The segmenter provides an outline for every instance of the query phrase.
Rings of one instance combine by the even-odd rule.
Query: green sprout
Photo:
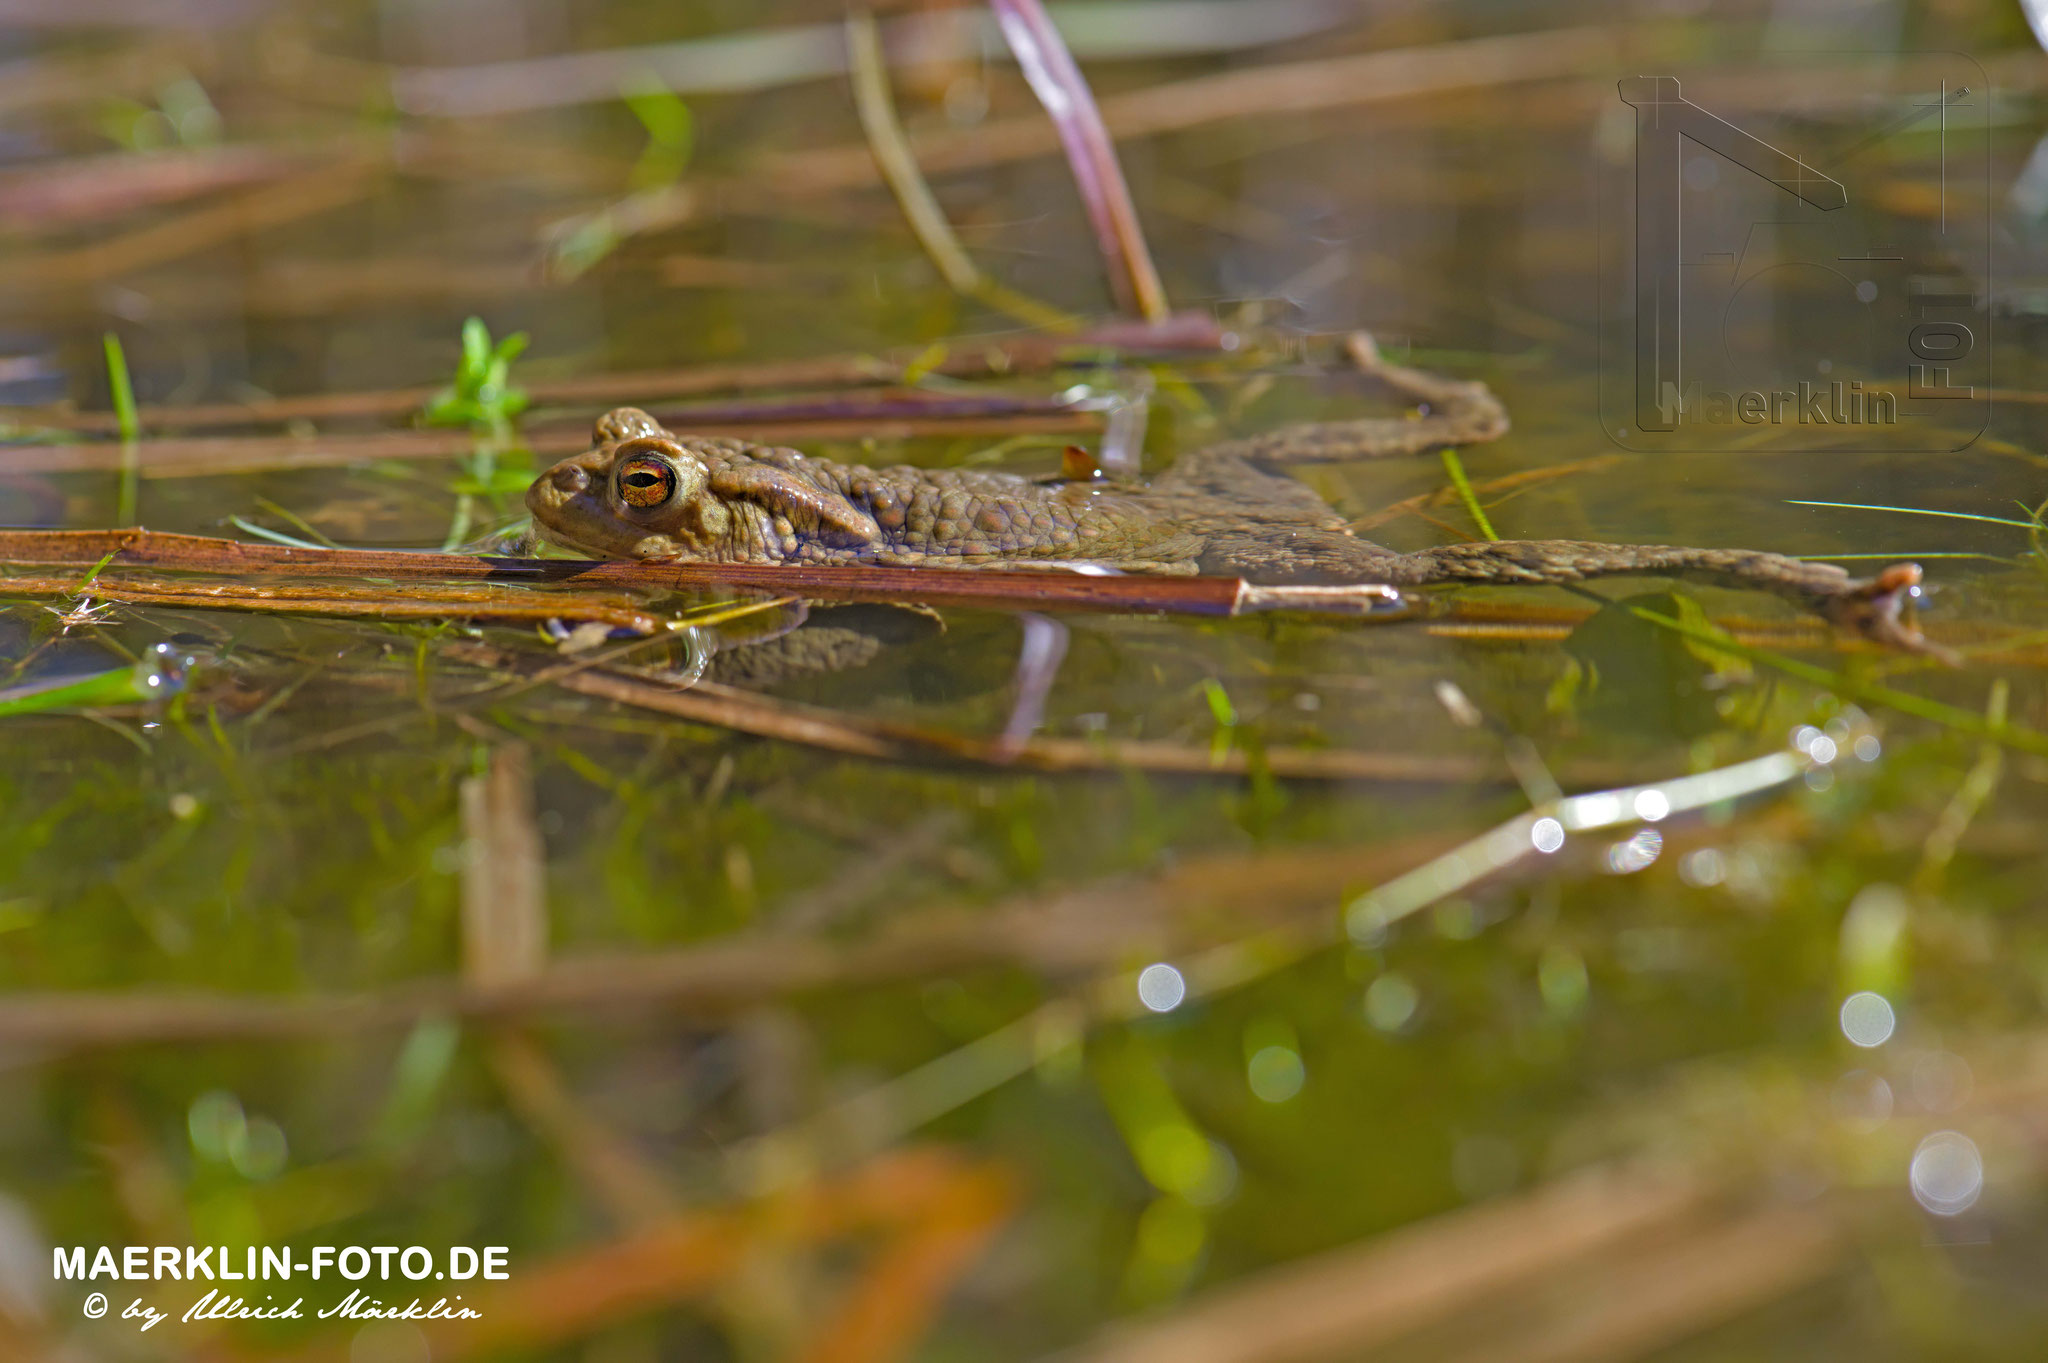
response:
[[[128,368],[122,343],[114,332],[103,333],[103,347],[108,370],[111,398],[116,414],[119,433],[124,442],[135,440],[139,432],[139,418]]]
[[[136,522],[139,496],[139,472],[135,442],[139,434],[139,417],[122,343],[114,332],[103,333],[103,347],[108,370],[110,391],[122,442],[120,472],[117,488],[117,521],[125,526]]]
[[[197,147],[217,145],[222,139],[222,118],[200,82],[189,75],[181,75],[159,88],[154,106],[126,98],[115,97],[102,101],[97,122],[104,136],[130,151],[147,152],[174,146]]]
[[[428,425],[481,427],[502,432],[528,405],[528,394],[509,382],[509,365],[527,348],[527,333],[517,332],[494,344],[483,320],[472,316],[464,322],[461,356],[453,382],[428,401],[421,418]]]
[[[694,118],[688,105],[656,75],[648,73],[621,91],[621,98],[647,131],[648,142],[631,174],[631,186],[637,190],[653,189],[677,182],[687,167],[694,149]]]
[[[668,201],[691,162],[695,144],[694,116],[688,105],[652,71],[644,72],[621,89],[621,99],[645,129],[648,140],[629,177],[629,192],[624,198],[556,226],[549,249],[549,268],[553,275],[564,280],[576,278],[610,255],[650,212],[660,217],[659,206]]]
[[[1464,470],[1458,455],[1452,448],[1446,447],[1440,453],[1447,473],[1464,506],[1484,538],[1494,542],[1499,539],[1488,519]]]
[[[528,345],[527,333],[515,333],[494,344],[484,321],[472,315],[463,326],[461,358],[453,382],[432,398],[420,416],[425,425],[468,426],[480,433],[472,452],[461,460],[460,474],[449,483],[457,501],[442,548],[451,551],[464,544],[471,532],[479,496],[487,501],[495,514],[503,514],[505,498],[521,493],[534,475],[530,453],[515,442],[511,423],[528,406],[528,395],[509,381],[509,367]]]
[[[1215,725],[1211,738],[1211,762],[1220,764],[1235,742],[1239,721],[1237,710],[1223,685],[1217,679],[1209,678],[1202,682],[1203,695]]]

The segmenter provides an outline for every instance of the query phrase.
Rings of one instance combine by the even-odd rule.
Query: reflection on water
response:
[[[2000,87],[1984,136],[1998,391],[1985,435],[1954,452],[1773,450],[1757,440],[1625,454],[1602,432],[1611,305],[1597,189],[1632,146],[1601,33],[1482,49],[1509,19],[1472,6],[1055,5],[1105,101],[1167,291],[1239,343],[1130,364],[984,362],[1009,316],[946,290],[877,179],[844,86],[836,16],[797,7],[487,4],[189,8],[192,26],[115,4],[89,29],[47,6],[12,29],[0,342],[0,523],[153,529],[371,546],[442,546],[516,530],[524,482],[618,402],[717,403],[729,430],[852,461],[1059,471],[1067,445],[1136,444],[1148,468],[1220,436],[1386,410],[1328,342],[1368,325],[1391,354],[1494,386],[1516,429],[1461,460],[1499,535],[1737,546],[1929,566],[1933,626],[1972,657],[1954,673],[1841,646],[1771,602],[1713,591],[1479,592],[1410,622],[1062,614],[1063,653],[1042,618],[989,609],[700,601],[728,652],[575,631],[113,604],[86,573],[1,612],[0,1262],[38,1263],[48,1244],[509,1245],[513,1278],[473,1299],[501,1328],[221,1325],[220,1346],[245,1357],[352,1356],[1031,1358],[1079,1346],[1105,1358],[2037,1355],[2043,1089],[2042,736],[2035,307],[2039,217],[2003,191],[2036,156],[2038,59],[2012,15],[1890,6],[1918,46],[1971,52]],[[1021,296],[1088,318],[1109,307],[1089,226],[1030,91],[959,11],[902,14],[894,96],[944,212],[979,267]],[[1619,16],[1548,4],[1515,15],[1536,37],[1588,21],[1714,78],[1697,89],[1797,144],[1837,154],[1899,97],[1837,68],[1781,108],[1756,13],[1682,4]],[[1371,538],[1404,551],[1481,533],[1433,456],[1302,471]],[[1864,326],[1880,300],[1800,279],[1727,299],[1728,370]],[[418,429],[470,315],[532,344],[504,376],[533,396],[515,425]],[[129,1327],[80,1325],[81,1286],[28,1271],[0,1299],[0,1353],[126,1355]],[[1941,146],[1919,134],[1887,149],[1862,229],[1935,251]],[[137,456],[122,453],[101,345],[123,347],[147,427]],[[48,680],[127,679],[82,715],[16,703]],[[1063,770],[1026,772],[960,737],[1062,740]],[[1364,98],[1396,69],[1325,65],[1404,46],[1419,95]],[[750,708],[745,726],[645,704],[650,693]],[[168,650],[196,660],[168,702],[137,692]],[[182,1311],[184,1283],[135,1289]],[[1731,179],[1685,166],[1689,196]]]

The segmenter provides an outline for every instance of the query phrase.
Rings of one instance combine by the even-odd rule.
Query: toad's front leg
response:
[[[1484,443],[1498,439],[1510,429],[1505,407],[1483,382],[1456,379],[1386,362],[1369,333],[1358,331],[1347,337],[1346,350],[1356,368],[1419,407],[1415,415],[1296,424],[1211,447],[1193,457],[1235,458],[1266,465],[1326,463],[1417,454],[1441,448]]]

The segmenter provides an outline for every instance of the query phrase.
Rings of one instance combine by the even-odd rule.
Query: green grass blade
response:
[[[1978,514],[1953,512],[1924,508],[1904,507],[1795,499],[1786,499],[1788,504],[1829,508],[1880,511],[1991,523],[2026,529],[2033,528],[2030,522]]]
[[[2048,734],[2010,723],[1994,723],[1981,713],[1870,682],[1861,681],[1838,672],[1702,630],[1643,607],[1630,606],[1630,612],[1641,619],[1866,704],[1879,705],[2024,752],[2048,757]]]
[[[114,332],[103,333],[103,346],[108,370],[111,396],[122,441],[133,441],[139,437],[139,418],[125,355],[120,339]]]
[[[136,522],[139,497],[139,471],[135,443],[139,434],[139,417],[122,343],[115,333],[107,332],[103,334],[103,346],[109,377],[110,391],[122,443],[117,489],[117,524],[132,525]]]
[[[1835,554],[1813,554],[1792,556],[1803,562],[1825,562],[1867,560],[1900,561],[1904,560],[1975,559],[2011,565],[2018,561],[2009,556],[1963,551],[1945,551],[1923,552],[1904,551],[1894,552]]]
[[[158,699],[162,693],[146,690],[139,681],[136,667],[126,666],[71,681],[48,685],[33,685],[0,692],[0,717],[7,717],[139,702]]]
[[[1495,542],[1499,539],[1479,502],[1454,449],[1447,447],[1441,451],[1442,461],[1454,487],[1470,516],[1485,539]]]

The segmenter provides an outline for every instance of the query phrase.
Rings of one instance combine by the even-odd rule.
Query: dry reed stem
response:
[[[1259,116],[1308,112],[1440,95],[1494,85],[1571,77],[1612,62],[1615,42],[1609,29],[1587,27],[1472,39],[1335,58],[1260,65],[1115,95],[1099,102],[1102,124],[1110,136],[1123,140]],[[1035,117],[992,120],[981,127],[912,139],[912,149],[926,174],[983,167],[1050,154],[1062,149],[1059,131]],[[759,180],[784,195],[826,192],[872,184],[877,174],[865,145],[854,144],[783,154],[764,165]]]
[[[1698,1180],[1651,1168],[1598,1168],[1552,1182],[1532,1192],[1422,1221],[1356,1245],[1285,1265],[1210,1291],[1159,1319],[1114,1325],[1095,1341],[1061,1357],[1076,1363],[1308,1363],[1325,1358],[1352,1357],[1481,1303],[1504,1287],[1528,1281],[1566,1260],[1615,1245],[1694,1215],[1707,1191]]]
[[[804,597],[1037,610],[1086,610],[1227,616],[1247,610],[1300,609],[1348,616],[1384,613],[1390,600],[1381,589],[1263,588],[1230,577],[1098,576],[1055,570],[963,570],[835,565],[729,565],[488,557],[424,552],[303,548],[136,529],[95,531],[0,531],[0,568],[68,565],[178,569],[244,577],[279,574],[303,578],[367,577],[414,581],[494,580],[498,582],[667,591],[752,589]]]
[[[1579,1275],[1571,1272],[1579,1260],[1556,1266],[1550,1296],[1531,1318],[1520,1318],[1496,1299],[1481,1308],[1506,1317],[1466,1349],[1435,1355],[1442,1363],[1620,1363],[1656,1355],[1700,1333],[1814,1284],[1842,1266],[1847,1243],[1840,1202],[1825,1201],[1739,1212],[1686,1226],[1661,1243],[1615,1247]]]
[[[666,618],[645,609],[632,597],[579,592],[545,592],[487,586],[455,587],[412,584],[402,589],[376,585],[344,586],[281,585],[266,586],[102,573],[81,593],[79,575],[0,574],[0,597],[70,598],[78,596],[129,605],[370,619],[441,622],[460,619],[543,623],[550,620],[598,622],[644,635],[660,632]]]
[[[1207,314],[1183,313],[1156,325],[1113,321],[1061,336],[955,337],[923,346],[879,353],[693,366],[532,381],[524,386],[538,405],[608,405],[765,390],[863,386],[901,382],[906,369],[959,378],[1035,373],[1120,351],[1135,356],[1203,355],[1223,352],[1228,333]],[[251,402],[139,407],[138,420],[144,431],[277,424],[291,421],[408,416],[424,407],[438,389],[424,387],[277,398]],[[119,429],[114,413],[18,407],[9,413],[18,424],[110,433]]]
[[[333,435],[227,436],[145,440],[126,446],[109,442],[12,446],[6,450],[6,469],[13,473],[69,473],[118,470],[132,466],[143,477],[153,479],[195,477],[273,470],[340,466],[386,459],[446,459],[464,456],[476,448],[476,436],[464,431],[415,430]],[[972,403],[956,402],[949,406],[970,415],[948,415],[949,404],[929,402],[934,415],[921,415],[908,404],[861,403],[877,409],[875,415],[810,416],[801,411],[792,419],[742,413],[737,420],[658,413],[695,435],[739,437],[763,444],[783,440],[846,440],[1038,433],[1081,435],[1099,431],[1102,420],[1095,413],[1030,402],[980,403],[993,414],[972,414]],[[520,442],[536,455],[555,457],[588,449],[591,442],[585,422],[530,427]]]
[[[523,745],[505,744],[491,751],[487,772],[463,779],[458,796],[462,823],[461,938],[462,979],[465,987],[485,991],[511,986],[533,978],[545,968],[549,941],[544,846],[535,817],[530,755]]]
[[[367,196],[380,181],[381,169],[370,161],[348,161],[300,174],[88,246],[15,259],[0,269],[0,292],[46,291],[102,281],[183,257],[215,245],[333,209]]]
[[[65,226],[107,218],[208,193],[270,180],[304,165],[311,153],[303,149],[241,143],[198,147],[175,147],[81,155],[0,173],[0,219],[15,229]]]

